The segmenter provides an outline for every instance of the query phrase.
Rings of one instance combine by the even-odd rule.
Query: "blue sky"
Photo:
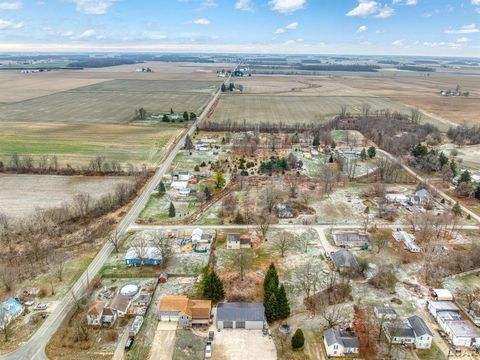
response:
[[[362,54],[480,56],[480,0],[254,0],[5,0],[0,0],[0,51],[159,51],[224,52]]]

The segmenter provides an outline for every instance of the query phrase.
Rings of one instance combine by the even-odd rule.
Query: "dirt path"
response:
[[[128,325],[125,328],[121,337],[118,342],[117,347],[114,353],[112,360],[122,360],[124,359],[125,349],[125,345],[129,334],[129,330],[133,321],[129,321]]]
[[[149,359],[152,360],[171,360],[173,356],[174,351],[175,339],[177,324],[176,322],[159,322],[156,331],[154,339],[152,343]]]

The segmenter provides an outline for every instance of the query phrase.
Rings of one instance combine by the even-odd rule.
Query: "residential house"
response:
[[[102,318],[103,310],[106,305],[106,301],[96,301],[87,311],[87,324],[90,326],[101,326],[102,324]]]
[[[193,230],[191,237],[191,241],[193,246],[193,250],[196,252],[207,252],[211,245],[214,239],[214,234],[206,233],[204,233],[202,229],[198,228],[197,228]]]
[[[389,321],[383,324],[384,333],[388,340],[394,344],[410,344],[419,349],[429,349],[432,343],[433,335],[428,327],[420,317],[416,316],[412,316],[405,320]]]
[[[359,266],[358,262],[354,256],[350,251],[343,249],[335,252],[331,255],[332,261],[335,267],[340,273],[349,272],[353,273],[359,271]]]
[[[219,303],[217,306],[217,319],[216,321],[217,329],[263,329],[265,321],[265,310],[263,304],[259,303],[253,303],[234,302],[230,303]]]
[[[132,298],[127,296],[122,295],[121,293],[117,293],[110,302],[108,307],[113,310],[117,312],[117,316],[120,317],[125,317],[127,314],[129,309],[130,309],[132,302]]]
[[[333,238],[336,245],[342,247],[369,247],[369,238],[367,234],[365,234],[353,231],[345,231],[343,232],[337,232],[333,234]]]
[[[399,229],[395,230],[397,231],[393,231],[392,236],[393,234],[394,239],[399,242],[402,241],[407,249],[411,252],[418,253],[416,252],[421,252],[421,248],[416,244],[416,241],[415,236]]]
[[[452,302],[450,301],[427,301],[426,306],[427,304],[427,308],[433,317],[437,320],[438,316],[441,312],[448,312],[460,314],[460,310],[458,306]]]
[[[189,327],[193,325],[208,325],[210,321],[211,307],[211,300],[192,300],[185,296],[175,295],[166,295],[161,297],[158,307],[158,316],[160,321],[173,321],[184,327]]]
[[[429,191],[425,189],[417,190],[410,200],[413,204],[418,205],[425,205],[432,201],[434,199],[433,198],[429,192]]]
[[[109,306],[108,302],[102,301],[96,301],[87,311],[87,324],[90,326],[97,326],[95,327],[104,326],[110,326],[114,324],[117,318],[117,312]]]
[[[22,314],[24,310],[24,307],[17,298],[11,297],[5,301],[0,304],[0,328],[3,328]]]
[[[240,234],[237,233],[233,234],[227,234],[226,241],[226,245],[227,249],[234,250],[245,248],[251,248],[252,244],[250,238],[242,237]]]
[[[276,208],[276,212],[278,217],[281,218],[293,218],[294,216],[294,210],[285,204],[277,204],[275,208]]]
[[[324,342],[328,357],[340,357],[348,355],[359,354],[359,340],[352,333],[338,330],[334,328],[330,328],[324,332]]]
[[[160,265],[162,261],[161,253],[159,249],[155,247],[130,247],[127,252],[124,259],[125,264],[129,266],[154,265]]]
[[[377,319],[386,320],[395,320],[397,317],[397,313],[394,308],[387,306],[388,307],[376,306],[374,308],[374,313],[377,318]]]
[[[178,171],[174,173],[173,178],[174,180],[179,181],[186,181],[188,182],[193,176],[191,172],[187,171]]]

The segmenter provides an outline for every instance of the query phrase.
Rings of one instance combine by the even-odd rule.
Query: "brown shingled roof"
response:
[[[178,311],[182,313],[186,314],[190,316],[194,319],[199,318],[208,318],[210,313],[211,307],[211,300],[189,300],[187,296],[173,295],[166,295],[161,297],[158,307],[160,311]]]

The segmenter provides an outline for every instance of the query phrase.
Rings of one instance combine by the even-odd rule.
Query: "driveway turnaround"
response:
[[[150,354],[149,359],[152,360],[171,360],[173,356],[174,351],[176,328],[177,330],[177,322],[159,322],[157,327]]]
[[[271,337],[263,335],[262,330],[228,329],[224,329],[219,332],[215,330],[215,337],[212,346],[212,360],[221,360],[225,359],[232,360],[259,359],[264,360],[276,360],[277,358],[275,345]]]

